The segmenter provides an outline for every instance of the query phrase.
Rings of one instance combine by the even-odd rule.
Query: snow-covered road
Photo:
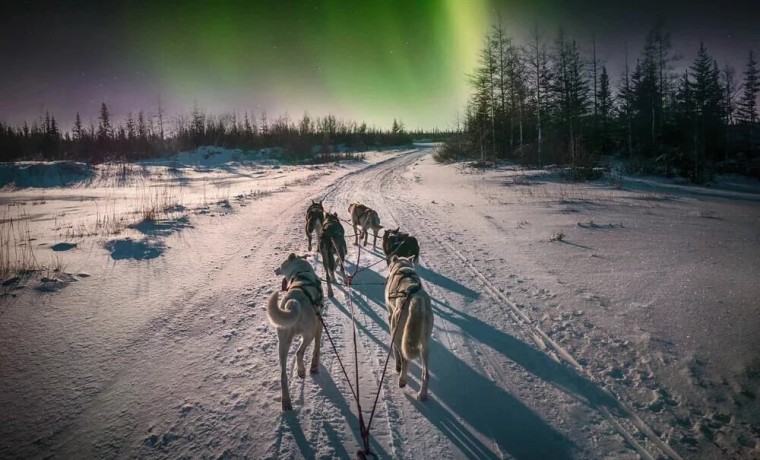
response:
[[[324,317],[350,377],[355,375],[351,307],[355,313],[361,401],[366,420],[379,386],[378,406],[371,428],[371,448],[381,458],[628,458],[750,456],[757,453],[757,429],[733,416],[711,410],[708,402],[688,401],[684,390],[674,397],[671,382],[660,380],[668,365],[654,366],[654,340],[634,344],[616,329],[617,319],[604,320],[576,307],[577,297],[589,294],[566,287],[555,273],[525,264],[526,247],[515,248],[515,232],[538,232],[540,215],[526,212],[529,202],[503,206],[495,178],[464,173],[432,163],[430,147],[392,154],[365,167],[335,168],[213,214],[196,214],[154,241],[160,257],[119,260],[93,239],[89,247],[79,242],[80,280],[52,293],[27,288],[0,300],[0,457],[129,458],[350,458],[361,445],[356,406],[329,341],[324,336],[320,372],[302,379],[290,373],[293,413],[281,413],[276,335],[264,312],[267,297],[280,283],[273,271],[290,252],[305,253],[304,212],[311,199],[324,199],[325,208],[347,219],[350,202],[361,202],[377,210],[383,224],[416,235],[422,246],[419,272],[433,301],[435,324],[431,351],[429,401],[415,400],[421,370],[412,364],[408,388],[398,388],[392,362],[385,382],[378,386],[390,340],[382,290],[387,270],[379,249],[354,247],[349,236],[348,272],[372,265],[355,276],[351,290],[339,285]],[[558,242],[548,242],[552,227],[544,227],[540,259]],[[618,227],[605,221],[582,221],[590,227],[612,232]],[[710,437],[699,427],[707,419]],[[319,275],[322,263],[311,257]],[[677,350],[665,358],[678,361]]]

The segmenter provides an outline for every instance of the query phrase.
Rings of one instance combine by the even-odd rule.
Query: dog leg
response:
[[[323,261],[323,267],[325,271],[325,282],[327,286],[327,294],[329,298],[333,298],[333,291],[331,285],[331,281],[329,263],[328,259],[329,255],[329,251],[323,250],[319,253],[321,253]]]
[[[394,351],[393,349],[394,354],[395,364],[395,369],[397,373],[401,373],[401,363],[402,357],[401,353],[398,348],[394,345]]]
[[[358,232],[357,225],[354,223],[352,223],[354,235],[355,237],[355,245],[358,246],[359,233]]]
[[[327,295],[329,298],[333,298],[334,294],[331,285],[331,281],[330,277],[329,272],[326,272],[326,279],[327,291]],[[333,278],[334,280],[334,276],[333,274]]]
[[[407,382],[407,377],[408,365],[409,361],[403,357],[403,353],[401,356],[401,371],[398,382],[400,388],[404,388],[406,386]]]
[[[423,401],[427,399],[427,393],[429,376],[428,367],[428,359],[429,351],[426,344],[421,348],[422,369],[421,388],[417,395],[417,400]]]
[[[292,404],[289,392],[287,377],[287,367],[286,369],[288,351],[292,337],[286,332],[282,330],[278,330],[279,357],[281,370],[282,410],[284,411],[288,411],[292,410]]]
[[[312,237],[310,232],[307,232],[308,244],[308,252],[311,252],[312,248]]]
[[[307,331],[302,332],[302,341],[296,353],[296,357],[297,371],[299,377],[304,379],[305,375],[305,371],[304,356],[306,349],[310,343],[313,339],[313,337],[310,337]]]
[[[315,338],[313,354],[310,367],[310,373],[317,373],[319,369],[319,365],[321,349],[321,344],[322,328],[319,319],[317,319],[317,324],[315,334]]]

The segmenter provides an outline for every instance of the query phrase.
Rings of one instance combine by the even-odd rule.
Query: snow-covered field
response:
[[[528,171],[505,167],[483,172],[461,165],[440,166],[431,160],[432,145],[410,150],[371,153],[362,161],[297,168],[197,151],[170,164],[148,164],[81,172],[64,187],[22,188],[0,192],[3,239],[28,244],[7,254],[5,260],[21,254],[45,268],[18,282],[5,282],[0,299],[0,458],[350,458],[361,445],[356,407],[333,350],[324,336],[320,372],[302,379],[289,373],[294,412],[281,413],[276,334],[264,311],[268,295],[281,284],[273,271],[290,252],[305,253],[304,214],[311,199],[321,199],[345,220],[349,203],[359,201],[377,210],[383,224],[416,235],[421,245],[420,274],[433,301],[435,321],[430,361],[430,398],[417,402],[420,366],[411,365],[409,387],[398,389],[393,367],[382,385],[371,431],[371,449],[381,458],[760,458],[760,284],[760,185],[727,177],[708,189],[651,178],[617,176],[612,180],[580,184],[561,182],[552,171]],[[348,271],[374,264],[354,277],[351,291],[339,285],[324,317],[350,376],[355,375],[350,306],[355,307],[361,400],[366,418],[377,390],[390,339],[382,292],[387,270],[379,249],[358,249],[349,236]],[[319,275],[322,262],[311,256]]]

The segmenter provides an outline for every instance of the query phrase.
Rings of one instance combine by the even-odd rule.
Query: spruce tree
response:
[[[750,49],[747,65],[744,74],[744,80],[742,86],[742,95],[738,107],[738,118],[740,122],[748,126],[749,142],[749,149],[752,153],[755,148],[754,135],[758,121],[758,112],[757,99],[760,92],[760,69],[757,68],[758,63],[755,58],[753,51]]]

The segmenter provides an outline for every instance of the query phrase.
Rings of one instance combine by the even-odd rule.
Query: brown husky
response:
[[[325,213],[325,218],[320,231],[320,243],[319,250],[322,258],[325,271],[325,279],[327,286],[328,297],[333,297],[333,293],[331,284],[336,278],[335,273],[336,265],[340,268],[341,274],[345,280],[345,270],[344,263],[347,251],[343,227],[336,213]],[[336,264],[336,256],[338,260]]]
[[[398,383],[401,388],[406,386],[408,362],[419,356],[422,361],[422,370],[421,387],[416,397],[420,400],[426,400],[429,376],[428,367],[429,343],[433,328],[433,313],[430,299],[423,287],[420,279],[415,270],[414,264],[410,259],[394,255],[392,257],[385,289],[385,300],[388,310],[391,333],[394,338],[393,349],[397,372],[400,372]]]
[[[316,233],[316,247],[319,248],[319,240],[320,228],[324,219],[323,201],[316,202],[312,200],[311,204],[307,210],[306,215],[306,222],[305,229],[308,240],[308,251],[312,251],[312,233]]]
[[[307,347],[315,340],[314,349],[309,372],[314,373],[318,372],[322,329],[318,316],[323,310],[323,296],[321,284],[310,263],[303,258],[291,253],[281,266],[275,270],[276,274],[285,276],[287,284],[287,292],[278,306],[278,291],[274,292],[269,299],[267,313],[270,322],[277,328],[281,377],[282,403],[282,410],[292,410],[292,405],[288,387],[286,362],[289,349],[296,335],[302,335],[302,342],[296,353],[296,361],[298,374],[301,378],[305,377],[304,354]]]
[[[358,245],[359,239],[364,238],[363,246],[367,246],[368,231],[371,227],[374,235],[373,246],[373,250],[375,249],[379,230],[383,228],[380,224],[380,220],[376,211],[362,204],[357,203],[353,203],[349,206],[348,210],[351,216],[351,220],[354,232],[355,240],[355,245]],[[357,226],[361,226],[361,232],[357,232]]]

